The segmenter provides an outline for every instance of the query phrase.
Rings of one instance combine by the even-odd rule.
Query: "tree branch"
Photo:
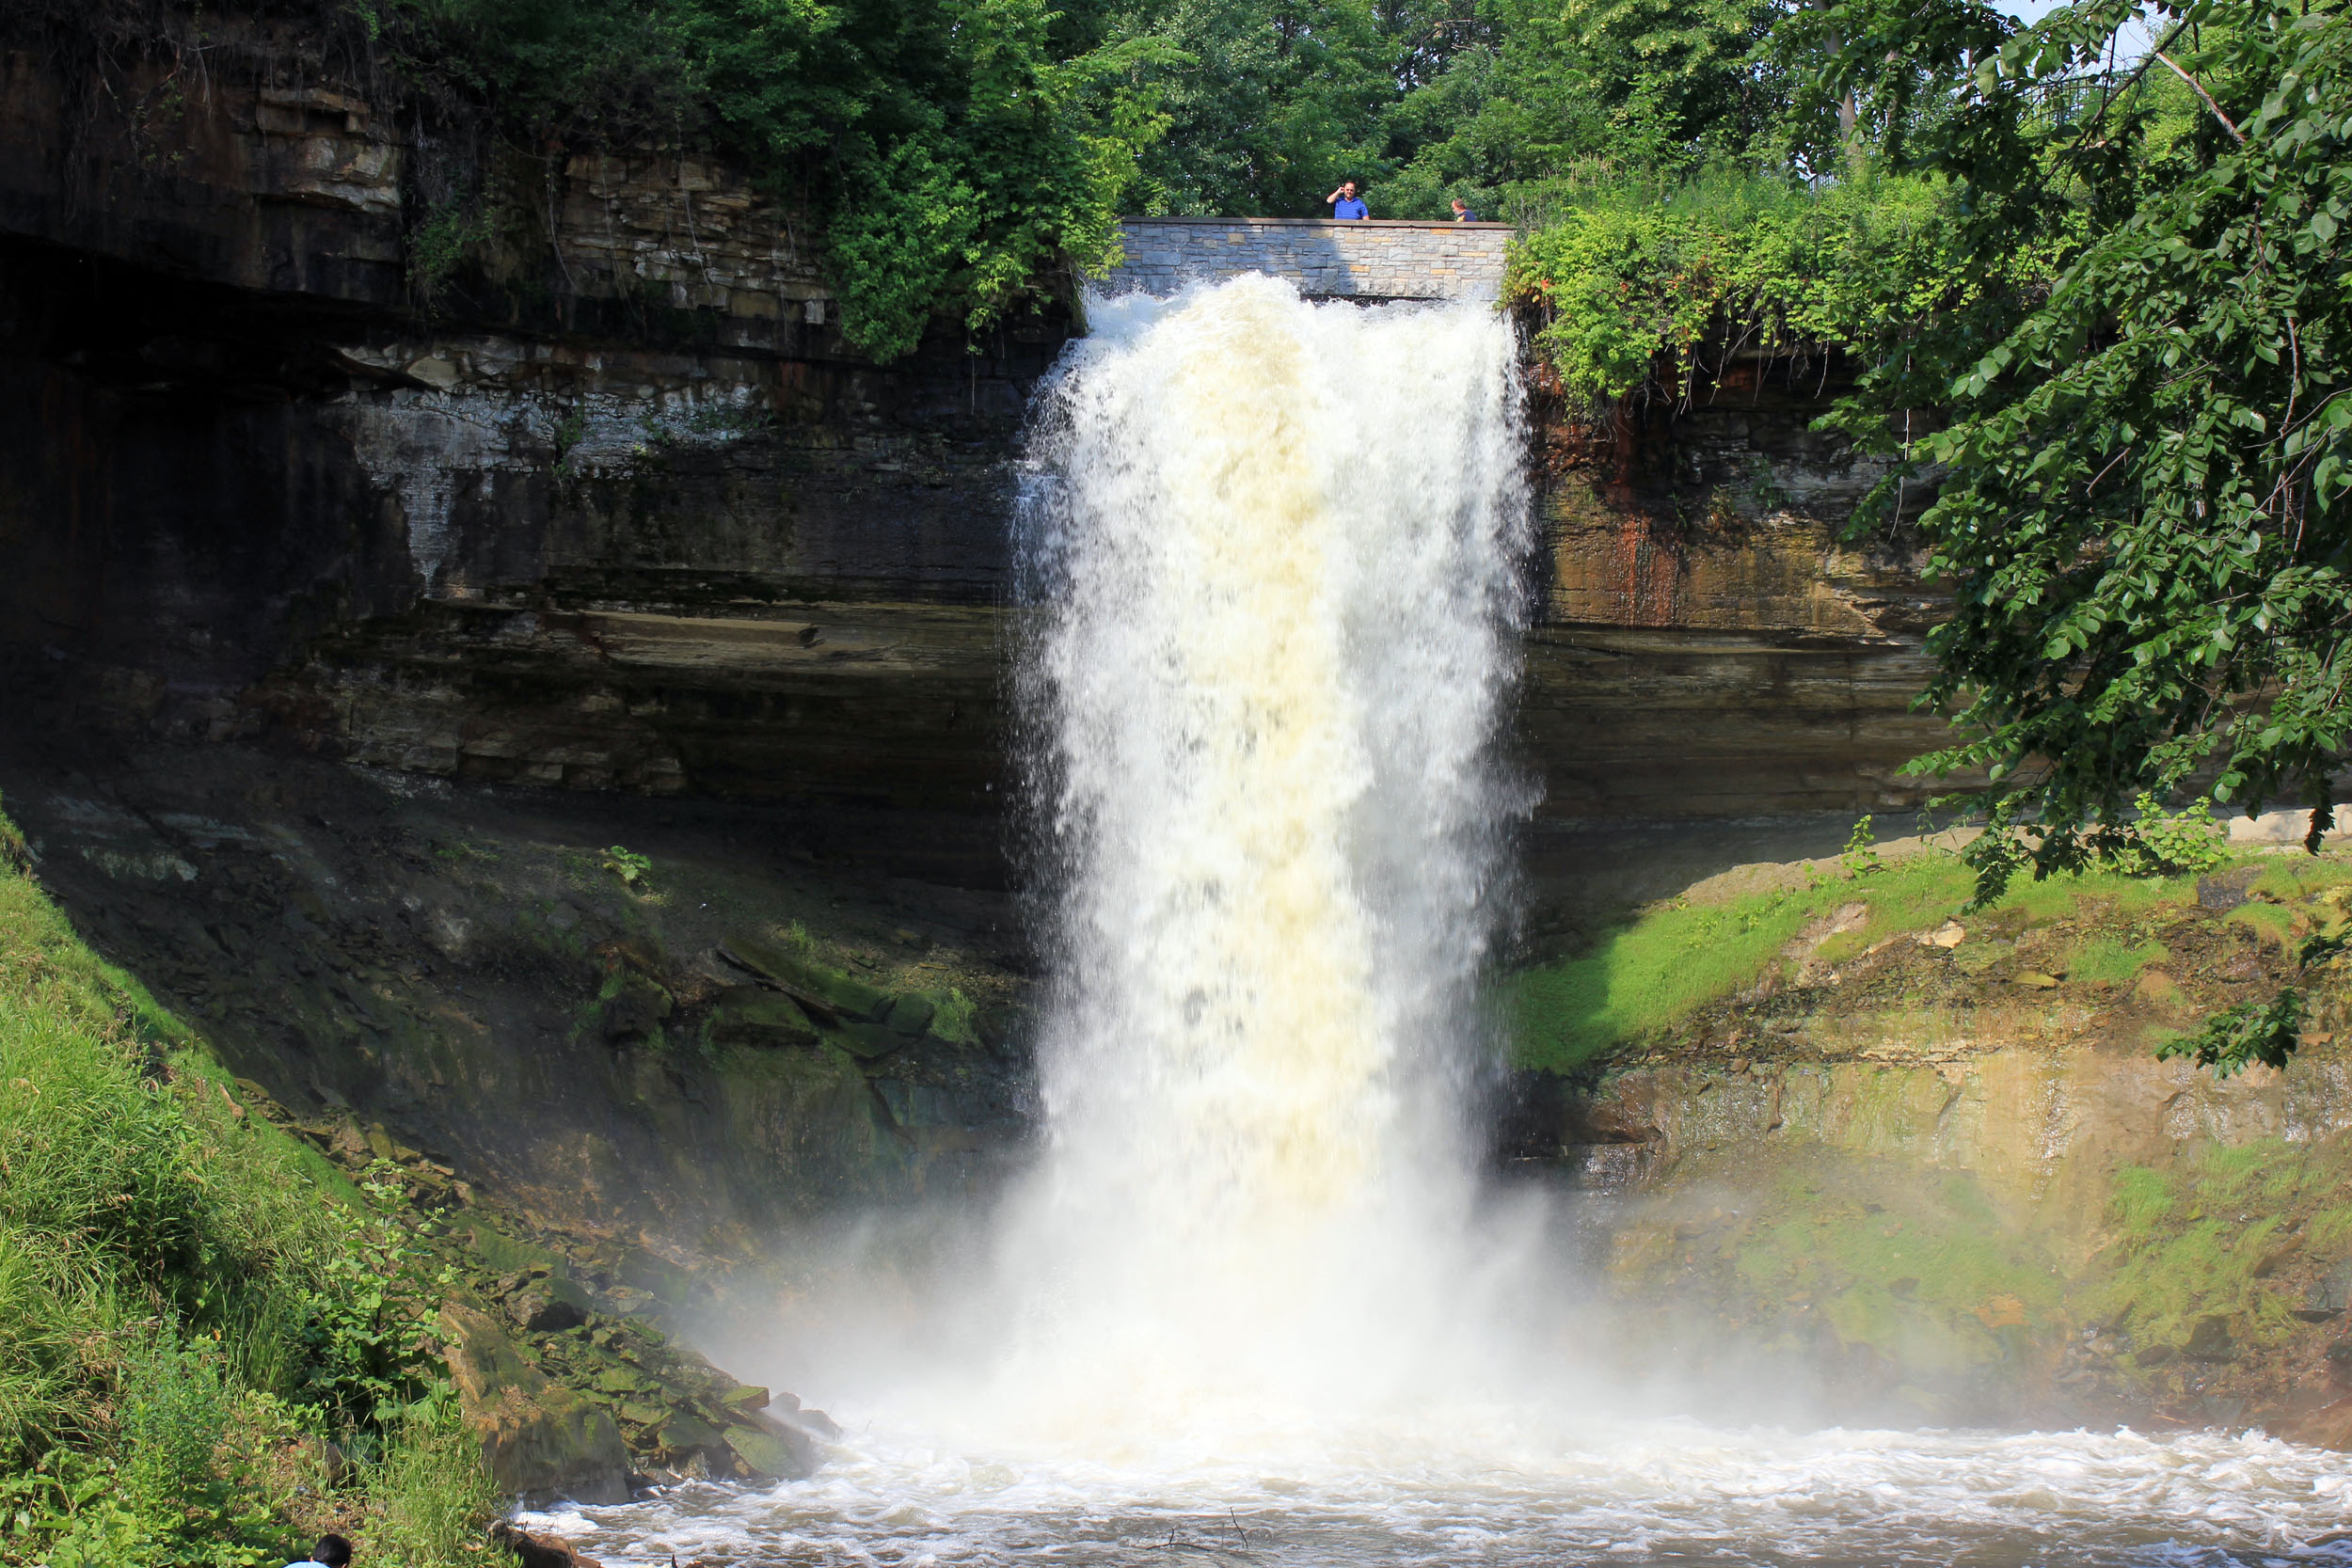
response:
[[[2217,119],[2240,146],[2246,145],[2247,137],[2222,110],[2208,91],[2188,72],[2159,50],[2152,52],[2153,57],[2174,72],[2197,93]]]

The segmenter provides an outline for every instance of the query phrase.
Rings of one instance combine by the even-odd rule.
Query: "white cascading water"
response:
[[[1038,1169],[994,1216],[986,1262],[968,1256],[898,1331],[883,1286],[787,1325],[782,1343],[815,1358],[768,1371],[849,1424],[817,1476],[768,1491],[689,1485],[648,1502],[535,1516],[607,1561],[913,1564],[1269,1562],[1295,1564],[1891,1561],[2116,1568],[2247,1560],[2223,1548],[2288,1548],[2344,1521],[2352,1492],[2336,1456],[2247,1435],[1722,1429],[1602,1399],[1580,1374],[1589,1357],[1530,1227],[1479,1205],[1462,1115],[1480,1049],[1477,996],[1503,830],[1522,799],[1493,751],[1511,681],[1525,504],[1510,330],[1480,309],[1309,305],[1281,281],[1253,277],[1166,301],[1107,301],[1041,401],[1023,551],[1037,616],[1020,665],[1051,994],[1041,1053],[1047,1144]]]
[[[1013,1271],[1042,1286],[1017,1327],[1011,1386],[1052,1403],[1073,1435],[1144,1411],[1161,1424],[1209,1401],[1246,1419],[1306,1406],[1327,1412],[1397,1394],[1440,1354],[1460,1301],[1457,1249],[1470,1198],[1458,1111],[1478,1033],[1476,990],[1510,792],[1492,748],[1516,658],[1515,612],[1525,512],[1512,332],[1491,310],[1315,308],[1281,281],[1253,276],[1168,305],[1139,299],[1108,304],[1048,395],[1023,546],[1041,621],[1021,667],[1055,982],[1041,1055],[1048,1151],[1010,1242]]]

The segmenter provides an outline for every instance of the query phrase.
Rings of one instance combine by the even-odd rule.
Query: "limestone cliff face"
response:
[[[1901,538],[1848,539],[1853,510],[1887,470],[1811,425],[1846,387],[1835,367],[1742,359],[1684,405],[1631,404],[1597,414],[1562,405],[1538,390],[1535,436],[1543,471],[1541,615],[1530,643],[1524,729],[1548,787],[1541,814],[1557,821],[1883,811],[1916,803],[1924,792],[1898,771],[1905,761],[1936,744],[1941,725],[1907,711],[1928,673],[1920,637],[1941,614],[1941,597],[1921,586],[1917,550]],[[1913,515],[1927,496],[1912,494],[1899,510]]]
[[[201,56],[162,44],[119,68],[13,39],[0,71],[0,546],[15,569],[0,586],[0,655],[18,718],[187,739],[247,737],[447,777],[923,805],[992,817],[997,641],[1013,453],[1027,389],[1059,349],[1065,325],[1039,316],[974,339],[949,332],[888,370],[848,351],[805,218],[754,190],[745,172],[690,152],[473,150],[468,222],[435,191],[453,153],[404,128],[398,85],[335,69],[331,39],[231,13]]]
[[[1024,405],[1071,328],[1049,313],[972,339],[946,323],[914,358],[879,368],[846,348],[810,221],[722,160],[680,149],[527,148],[420,131],[404,90],[298,7],[208,19],[207,32],[102,59],[20,25],[0,43],[0,657],[16,717],[183,739],[249,738],[442,777],[663,793],[712,792],[962,815],[974,866],[994,857],[1010,508]],[[1537,399],[1546,534],[1521,732],[1553,819],[1589,821],[1868,809],[1913,798],[1892,770],[1931,731],[1901,712],[1920,675],[1915,632],[1931,612],[1900,549],[1848,546],[1837,531],[1875,471],[1807,428],[1826,387],[1769,365],[1687,410],[1630,410],[1597,425]]]

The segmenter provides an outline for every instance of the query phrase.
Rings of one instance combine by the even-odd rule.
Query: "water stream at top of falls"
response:
[[[1477,986],[1492,933],[1508,827],[1526,797],[1496,748],[1515,672],[1527,511],[1512,330],[1480,308],[1315,306],[1275,278],[1248,277],[1167,300],[1104,301],[1038,402],[1021,548],[1032,612],[1018,673],[1047,987],[1040,1048],[1044,1148],[911,1332],[838,1348],[783,1377],[849,1426],[817,1477],[770,1489],[688,1485],[641,1503],[541,1516],[608,1562],[971,1564],[1013,1562],[1552,1563],[1566,1561],[2209,1563],[2312,1558],[2294,1544],[2342,1522],[2350,1491],[2337,1457],[2255,1436],[1781,1431],[1631,1416],[1611,1403],[1585,1355],[1541,1205],[1481,1195],[1468,1115],[1483,1052]]]

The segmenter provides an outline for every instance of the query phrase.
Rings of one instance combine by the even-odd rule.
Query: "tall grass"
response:
[[[97,1437],[118,1371],[157,1323],[168,1323],[227,1354],[290,1319],[336,1237],[307,1181],[290,1179],[283,1137],[240,1116],[186,1059],[185,1036],[136,986],[92,956],[24,875],[0,871],[0,1464],[31,1456],[50,1444]]]
[[[230,1568],[285,1559],[293,1524],[255,1464],[231,1452],[233,1430],[279,1446],[351,1416],[332,1331],[352,1319],[358,1284],[383,1289],[366,1224],[319,1176],[320,1162],[294,1140],[234,1104],[200,1045],[135,982],[93,955],[25,873],[12,829],[0,816],[0,1563],[200,1563]],[[429,1427],[391,1414],[385,1460],[370,1481],[369,1499],[432,1495],[433,1504],[380,1509],[387,1521],[431,1515],[438,1524],[387,1523],[419,1568],[455,1560],[445,1541],[461,1518],[474,1528],[491,1507],[479,1452],[444,1413]]]

